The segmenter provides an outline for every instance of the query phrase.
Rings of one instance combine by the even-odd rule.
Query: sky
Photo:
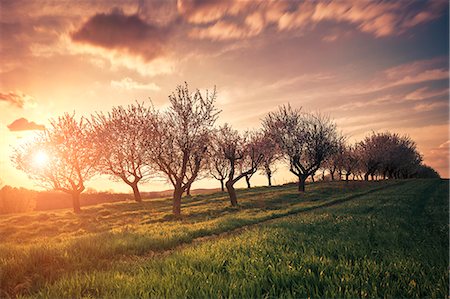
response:
[[[174,0],[128,1],[0,0],[0,179],[2,184],[39,189],[25,174],[15,169],[10,160],[12,149],[49,125],[49,120],[67,112],[86,117],[97,111],[108,111],[114,106],[151,100],[157,108],[167,108],[169,94],[186,80],[191,88],[207,89],[218,88],[217,107],[222,111],[217,124],[229,123],[239,130],[258,128],[264,115],[286,102],[305,111],[319,111],[333,118],[342,132],[354,143],[372,132],[390,131],[408,135],[416,141],[425,163],[433,167],[444,177],[449,177],[449,8],[447,0],[423,1],[369,1],[361,0],[315,1]],[[129,186],[100,177],[86,183],[89,188],[129,192]],[[171,188],[162,179],[145,184],[141,191],[151,191]],[[274,177],[274,183],[284,183],[296,179],[281,167]],[[193,184],[193,188],[216,187],[211,180],[205,179]],[[258,175],[252,182],[257,185],[265,183],[264,177]]]

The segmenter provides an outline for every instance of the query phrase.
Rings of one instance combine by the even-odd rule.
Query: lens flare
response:
[[[42,168],[46,166],[48,162],[49,159],[48,154],[41,150],[37,152],[36,152],[33,157],[33,165],[38,168]]]

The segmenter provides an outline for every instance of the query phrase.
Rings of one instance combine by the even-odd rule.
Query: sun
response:
[[[46,166],[49,160],[47,153],[41,150],[40,150],[36,152],[33,157],[33,165],[38,168],[42,168]]]

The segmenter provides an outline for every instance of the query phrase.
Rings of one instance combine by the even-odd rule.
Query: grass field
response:
[[[211,297],[258,298],[349,297],[442,298],[448,296],[448,212],[449,180],[406,180],[404,181],[315,183],[307,187],[307,193],[299,196],[295,186],[260,188],[237,191],[241,206],[230,209],[226,194],[218,193],[183,199],[182,219],[176,220],[171,217],[171,199],[146,200],[141,204],[125,202],[88,207],[78,216],[67,210],[10,215],[0,217],[0,297],[98,297],[119,298],[142,297],[181,297],[198,298]]]

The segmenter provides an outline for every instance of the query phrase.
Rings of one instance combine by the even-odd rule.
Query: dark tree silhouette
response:
[[[242,135],[236,130],[232,129],[229,125],[226,124],[217,131],[215,139],[216,145],[220,150],[223,159],[227,160],[229,164],[229,171],[225,185],[230,199],[231,206],[237,206],[237,196],[234,186],[239,180],[248,175],[255,173],[263,160],[262,144],[263,142],[262,134],[255,132],[248,132]]]
[[[85,188],[84,183],[95,174],[95,166],[98,161],[98,156],[91,145],[92,135],[92,131],[84,117],[78,122],[73,115],[66,114],[54,120],[51,120],[50,128],[38,133],[33,141],[23,144],[15,149],[12,157],[12,161],[18,169],[27,173],[30,178],[36,181],[42,186],[46,188],[65,192],[72,195],[73,205],[73,209],[75,213],[80,213],[80,207],[79,197]],[[35,158],[38,153],[45,154],[47,158],[46,162],[36,166]]]
[[[401,136],[397,134],[388,132],[384,133],[388,138],[388,139],[385,145],[385,154],[381,166],[380,173],[385,179],[386,177],[393,178],[408,178],[414,175],[418,167],[422,160],[422,155],[417,151],[416,144],[409,136]]]
[[[429,166],[424,164],[422,164],[417,167],[417,172],[413,175],[418,178],[440,178],[440,176],[438,172],[436,170]]]
[[[100,173],[108,175],[115,180],[121,180],[131,187],[134,195],[134,199],[138,202],[142,201],[140,192],[138,187],[138,183],[148,181],[154,174],[154,169],[147,156],[147,146],[156,146],[150,144],[154,135],[154,129],[158,119],[157,114],[152,107],[147,107],[142,103],[137,103],[125,107],[121,106],[115,107],[108,114],[98,113],[91,118],[91,122],[94,129],[94,135],[93,144],[100,157],[97,169]]]
[[[363,141],[359,142],[357,146],[358,156],[362,173],[364,173],[364,180],[368,181],[370,176],[374,177],[376,172],[378,171],[383,161],[384,147],[388,140],[388,136],[381,134],[372,133],[374,134],[366,137]]]
[[[174,186],[173,201],[173,214],[178,217],[181,212],[181,199],[182,195],[197,178],[202,168],[206,166],[206,159],[207,149],[210,142],[212,129],[219,113],[214,105],[216,94],[215,89],[211,94],[207,91],[204,97],[199,90],[191,94],[186,82],[185,85],[177,87],[176,92],[169,96],[170,106],[160,119],[155,131],[155,138],[157,146],[150,148],[152,160],[156,165],[158,170],[164,174],[170,183]]]
[[[368,180],[370,175],[373,180],[378,173],[385,178],[407,178],[412,176],[422,161],[422,157],[417,151],[415,142],[411,140],[408,136],[401,136],[389,132],[377,133],[374,132],[362,141],[358,143],[357,152],[361,170],[364,174],[364,179]]]
[[[290,171],[297,176],[299,181],[298,189],[301,193],[305,191],[305,182],[307,178],[318,170],[323,162],[335,151],[338,137],[336,126],[330,119],[319,114],[301,113],[300,109],[293,109],[288,105],[279,107],[278,111],[269,113],[263,121],[263,125],[266,132],[280,147],[281,151],[289,161],[290,165]]]

